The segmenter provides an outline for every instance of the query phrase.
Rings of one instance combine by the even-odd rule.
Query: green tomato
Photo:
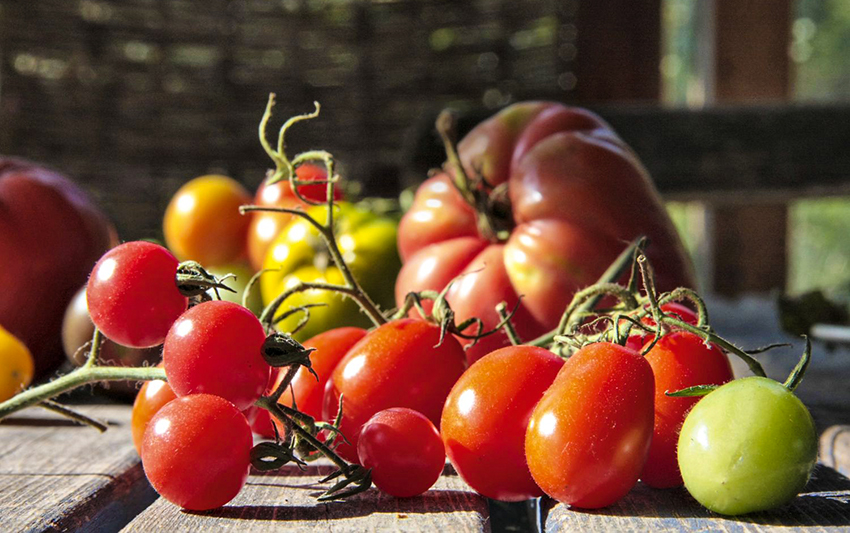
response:
[[[254,271],[246,263],[234,263],[234,264],[212,267],[205,267],[208,272],[218,277],[222,277],[226,275],[231,274],[236,277],[231,277],[225,280],[224,284],[233,289],[235,292],[220,290],[218,292],[222,300],[228,301],[242,305],[243,301],[243,295],[248,283],[254,274]],[[258,315],[262,312],[263,306],[259,283],[256,282],[249,294],[246,307],[256,315]],[[208,292],[214,298],[216,297],[211,288]]]
[[[817,459],[817,435],[811,415],[801,401],[782,384],[765,377],[747,377],[727,383],[702,398],[686,417],[678,441],[678,462],[686,488],[695,499],[708,509],[724,515],[737,515],[774,508],[793,499],[806,485]]]
[[[366,293],[384,310],[394,305],[394,282],[401,265],[397,249],[397,222],[391,218],[383,217],[345,202],[337,202],[334,226],[336,241],[346,263]],[[262,275],[260,281],[262,298],[265,305],[300,281],[344,284],[342,273],[333,263],[317,229],[300,217],[283,228],[268,250],[263,269],[271,269]],[[294,294],[282,304],[279,313],[308,304],[326,304],[326,306],[311,308],[308,324],[293,336],[298,340],[303,341],[329,329],[344,326],[369,327],[371,322],[354,301],[339,294],[326,291],[312,290]],[[303,314],[297,313],[279,323],[279,329],[289,332],[302,320]],[[327,221],[327,206],[316,206],[306,212],[323,224]]]

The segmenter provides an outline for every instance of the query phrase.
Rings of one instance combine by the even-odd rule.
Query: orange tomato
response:
[[[34,373],[34,360],[29,350],[24,344],[0,325],[0,401],[5,401],[19,392],[31,383]]]

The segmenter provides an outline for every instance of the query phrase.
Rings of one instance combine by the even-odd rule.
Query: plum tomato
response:
[[[240,305],[224,301],[208,301],[191,308],[178,318],[169,332],[163,347],[163,363],[169,383],[178,396],[200,393],[216,394],[232,402],[240,409],[248,409],[262,394],[268,385],[271,368],[263,357],[262,348],[266,337],[263,327],[255,315]]]
[[[341,430],[351,444],[342,442],[336,450],[344,459],[357,462],[356,446],[362,425],[377,412],[391,407],[406,407],[420,412],[438,426],[443,405],[452,387],[463,372],[465,366],[463,349],[455,338],[448,334],[440,344],[440,326],[420,319],[401,319],[389,322],[371,331],[349,350],[334,370],[326,385],[323,401],[323,416],[325,420],[333,420],[337,412],[340,396],[344,394]]]
[[[87,283],[86,298],[92,322],[108,338],[121,345],[137,348],[147,348],[161,344],[175,320],[187,309],[188,299],[180,293],[176,285],[177,259],[164,247],[147,241],[131,241],[113,248],[101,257],[95,265]]]
[[[379,412],[372,416],[363,426],[358,440],[357,449],[360,464],[372,470],[372,480],[377,488],[383,492],[399,498],[410,497],[422,494],[434,485],[444,468],[446,455],[440,435],[433,423],[421,413],[407,408],[391,408]]]
[[[193,179],[183,185],[170,200],[164,215],[163,228],[166,245],[181,261],[194,260],[205,266],[218,266],[234,262],[244,257],[247,232],[250,219],[239,212],[239,207],[252,201],[249,192],[238,182],[229,177],[218,175],[205,175]]]
[[[220,507],[234,498],[246,482],[251,464],[250,455],[253,444],[251,430],[245,417],[233,404],[218,396],[207,394],[193,394],[176,399],[168,403],[152,418],[144,435],[141,454],[144,471],[153,488],[167,500],[187,510],[202,511]]]
[[[152,380],[144,383],[138,393],[132,407],[131,424],[132,436],[135,447],[140,456],[144,434],[150,421],[161,408],[178,397],[166,381],[158,380]]]
[[[33,356],[23,343],[0,325],[0,402],[7,400],[28,386],[32,381],[35,369]]]
[[[580,508],[601,508],[616,502],[631,490],[637,481],[646,459],[653,430],[653,405],[654,387],[652,370],[648,362],[635,351],[616,344],[602,342],[584,346],[568,359],[532,413],[525,439],[525,454],[532,477],[545,493],[558,501]]]
[[[681,485],[683,481],[677,463],[676,449],[680,429],[687,413],[701,398],[697,397],[669,397],[665,393],[700,385],[721,385],[733,379],[732,368],[724,351],[714,344],[706,344],[703,339],[689,332],[677,331],[663,336],[647,354],[645,358],[652,368],[655,381],[655,418],[653,434],[648,457],[640,477],[643,482],[652,487],[667,488]]]
[[[768,378],[753,376],[732,381],[718,388],[701,399],[687,415],[678,440],[678,461],[685,487],[696,500],[711,511],[727,515],[737,515],[774,508],[793,499],[806,486],[817,459],[817,434],[811,415],[802,402],[788,389],[781,384]]]
[[[564,361],[546,349],[529,346],[514,346],[497,350],[483,357],[469,367],[455,384],[446,400],[441,419],[441,434],[449,458],[459,475],[477,492],[489,498],[504,501],[520,501],[544,495],[529,473],[524,451],[525,435],[532,410],[552,383]]]
[[[696,325],[698,321],[698,315],[690,308],[677,302],[670,302],[665,304],[661,305],[661,309],[664,314],[672,316],[692,325]],[[654,340],[654,335],[635,328],[627,340],[625,346],[640,352],[646,344]],[[654,319],[649,314],[640,321],[651,328],[656,325]]]

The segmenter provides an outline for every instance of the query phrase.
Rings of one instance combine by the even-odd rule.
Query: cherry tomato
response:
[[[353,462],[357,462],[356,446],[361,426],[377,412],[392,407],[407,407],[418,411],[438,426],[443,404],[450,390],[464,370],[464,355],[462,346],[449,334],[439,343],[440,329],[437,325],[418,319],[393,320],[371,331],[349,350],[334,370],[326,386],[323,405],[324,420],[332,420],[336,414],[340,396],[344,394],[341,430],[351,444],[342,443],[336,450],[342,457]]]
[[[372,469],[372,480],[377,488],[383,492],[399,498],[416,496],[423,493],[433,486],[443,471],[446,455],[440,435],[433,423],[419,412],[406,408],[391,408],[376,413],[363,425],[357,446],[359,460],[364,467]]]
[[[767,378],[754,376],[731,381],[703,397],[687,415],[678,440],[678,460],[685,486],[695,499],[712,511],[728,515],[737,515],[774,508],[793,499],[806,485],[817,460],[817,433],[810,413],[799,399],[780,383]]]
[[[317,420],[334,420],[322,418],[323,398],[326,384],[333,371],[348,351],[352,347],[367,334],[365,329],[351,327],[333,329],[315,336],[303,343],[306,348],[315,348],[310,357],[312,368],[318,379],[304,367],[299,369],[290,384],[290,388],[281,396],[279,403],[292,407],[294,405],[302,412],[311,416]],[[271,390],[275,389],[283,378],[285,372],[279,372]],[[284,428],[278,424],[276,420],[272,420],[279,432],[283,432]]]
[[[250,454],[254,440],[246,418],[233,404],[217,396],[208,394],[194,394],[171,401],[152,418],[144,435],[141,457],[146,476],[156,491],[169,501],[185,509],[199,511],[217,508],[227,503],[235,497],[247,480],[250,468]]]
[[[653,371],[655,382],[655,418],[653,434],[648,457],[640,477],[643,482],[655,488],[667,488],[681,485],[683,481],[677,463],[676,449],[680,430],[687,413],[701,398],[697,397],[670,397],[664,393],[679,390],[698,385],[723,384],[733,379],[732,369],[727,356],[720,348],[712,344],[707,345],[700,337],[688,332],[679,331],[664,335],[645,356]]]
[[[252,267],[258,271],[262,268],[269,247],[283,228],[294,218],[291,214],[257,211],[250,214],[247,245],[249,260]],[[253,200],[254,204],[259,206],[288,208],[307,207],[294,193],[289,182],[285,180],[269,186],[264,183],[259,187]],[[316,181],[326,179],[327,173],[322,166],[307,163],[296,168],[296,175],[299,180],[306,181]],[[318,202],[325,201],[327,193],[327,185],[323,184],[299,185],[298,192],[307,199]],[[343,195],[338,187],[334,189],[335,200],[341,200]]]
[[[552,383],[563,364],[563,360],[547,350],[530,346],[516,346],[499,349],[483,357],[468,368],[454,386],[446,400],[441,419],[441,433],[448,456],[460,476],[477,492],[489,498],[505,501],[521,501],[544,495],[529,473],[524,451],[525,435],[532,410]]]
[[[146,241],[135,241],[122,244],[108,251],[95,265],[87,284],[86,297],[92,321],[106,337],[119,344],[136,348],[147,348],[161,344],[173,323],[188,306],[188,299],[178,291],[175,280],[178,263],[177,259],[164,247]]]
[[[661,309],[664,314],[671,315],[691,325],[696,325],[698,321],[698,314],[688,307],[677,302],[670,302],[661,306]],[[633,328],[633,333],[627,340],[625,346],[640,352],[645,345],[654,339],[654,335]],[[656,325],[654,319],[649,315],[642,318],[642,323],[653,328]]]
[[[166,381],[158,380],[152,380],[144,383],[139,391],[133,404],[131,420],[131,426],[133,441],[137,451],[141,456],[141,448],[144,435],[150,421],[161,408],[178,397]]]
[[[219,175],[205,175],[191,180],[182,186],[173,196],[166,209],[163,222],[164,235],[166,244],[180,260],[194,260],[205,266],[218,266],[234,262],[244,257],[249,218],[239,213],[239,206],[249,204],[251,200],[250,194],[240,183],[228,177]]]
[[[224,301],[208,301],[193,307],[180,316],[169,332],[163,347],[163,361],[169,383],[178,396],[200,393],[216,394],[232,402],[240,409],[247,409],[260,397],[268,385],[270,373],[270,367],[263,358],[262,347],[266,337],[263,327],[255,315],[240,305]]]
[[[525,451],[531,476],[547,495],[561,502],[580,508],[601,508],[618,501],[634,486],[646,460],[653,431],[653,374],[648,362],[635,351],[613,343],[596,343],[584,347],[567,360],[552,385],[544,394],[532,413],[525,439]]]
[[[0,402],[7,400],[28,386],[32,381],[34,373],[34,360],[31,353],[24,344],[0,325]]]

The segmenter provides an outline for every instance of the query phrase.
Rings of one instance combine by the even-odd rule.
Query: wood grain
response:
[[[819,455],[822,462],[846,476],[850,476],[850,425],[836,425],[830,427],[821,434]]]
[[[725,532],[751,532],[775,530],[812,532],[845,531],[850,527],[850,480],[827,466],[818,465],[808,486],[794,501],[776,510],[732,518],[715,514],[700,506],[683,488],[658,490],[638,484],[627,497],[609,508],[593,511],[572,510],[566,505],[556,504],[549,510],[545,523],[545,532],[558,533],[572,531],[590,532],[599,531],[638,532],[650,531],[660,532],[708,531]]]
[[[304,473],[293,466],[287,466],[276,472],[252,474],[246,486],[232,502],[220,509],[201,513],[186,512],[162,499],[158,500],[127,525],[124,531],[140,532],[149,531],[235,531],[249,533],[272,531],[417,531],[472,532],[489,531],[489,525],[486,500],[471,491],[449,467],[435,487],[421,496],[405,499],[398,499],[383,494],[373,488],[362,494],[341,502],[318,503],[315,498],[328,486],[317,484],[318,479],[331,472],[331,466],[327,463],[310,465]]]
[[[146,481],[130,437],[130,406],[86,406],[79,410],[108,423],[111,428],[102,434],[89,427],[78,426],[65,419],[41,409],[29,409],[5,420],[0,425],[0,522],[2,531],[116,531],[156,498],[156,494]]]

